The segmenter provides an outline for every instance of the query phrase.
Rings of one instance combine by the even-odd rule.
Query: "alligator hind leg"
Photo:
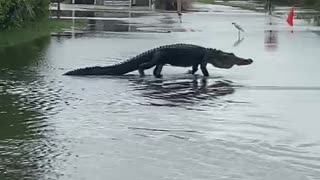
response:
[[[194,75],[198,70],[198,64],[196,64],[192,66],[192,70],[190,70],[186,73],[189,74],[190,74]]]
[[[154,66],[155,66],[155,63],[151,62],[147,62],[149,63],[144,63],[140,65],[138,70],[140,75],[140,76],[144,76],[145,75],[144,71],[145,69],[149,69]]]
[[[153,72],[153,73],[155,77],[160,78],[162,77],[161,73],[163,66],[163,64],[160,64],[156,65],[156,66]]]
[[[144,76],[145,75],[144,70],[149,69],[157,64],[157,63],[160,58],[160,52],[155,52],[151,60],[151,61],[144,63],[140,65],[138,70],[140,75],[140,76]]]
[[[208,75],[209,77],[209,75],[208,71],[206,67],[207,63],[206,62],[202,62],[204,63],[201,63],[200,67],[203,74],[203,75],[207,77]]]

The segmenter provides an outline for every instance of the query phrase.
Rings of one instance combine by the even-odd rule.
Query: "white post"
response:
[[[130,10],[129,12],[129,20],[130,18],[128,26],[128,32],[131,32],[131,19],[132,15]]]
[[[181,7],[182,5],[181,0],[177,0],[177,10],[180,15],[181,13]]]
[[[72,4],[75,4],[75,0],[72,0]]]
[[[129,6],[131,10],[132,4],[132,0],[129,0]]]
[[[73,23],[72,28],[72,38],[75,38],[75,10],[72,10],[72,25]]]

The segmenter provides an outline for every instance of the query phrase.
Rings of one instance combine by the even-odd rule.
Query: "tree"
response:
[[[5,29],[13,27],[23,27],[27,22],[34,21],[40,18],[47,17],[48,17],[48,15],[49,9],[48,11],[49,1],[47,0],[0,0],[0,29]]]

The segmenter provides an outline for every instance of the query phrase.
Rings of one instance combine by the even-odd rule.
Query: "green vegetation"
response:
[[[19,28],[12,28],[0,31],[0,48],[3,47],[13,46],[19,44],[34,40],[45,36],[49,36],[51,32],[54,32],[59,31],[63,29],[68,29],[73,26],[72,21],[70,20],[53,20],[43,19],[43,20],[36,22],[32,22],[27,25],[25,25],[23,29]],[[75,23],[75,27],[83,27],[85,23],[82,21],[80,21]]]
[[[320,0],[306,0],[304,4],[305,6],[313,8],[320,9]]]
[[[0,48],[5,47],[12,46],[34,40],[48,35],[53,32],[72,27],[73,25],[71,20],[49,20],[49,0],[0,0]],[[83,27],[83,21],[78,22],[74,25],[77,27]]]
[[[48,11],[49,4],[49,0],[0,0],[0,29],[8,29],[18,27],[23,27],[30,22],[33,22],[48,16],[49,10]]]
[[[35,39],[37,37],[41,37],[46,34],[48,34],[48,28],[51,26],[48,24],[55,24],[48,20],[48,15],[49,11],[48,8],[49,4],[49,0],[0,0],[0,47],[9,46]]]
[[[271,0],[271,2],[277,5],[296,6],[302,6],[311,8],[318,9],[320,8],[320,0],[290,0],[292,1],[284,0]],[[265,2],[265,0],[260,0],[261,2]]]
[[[214,4],[215,2],[215,0],[198,0],[198,2],[209,4]]]

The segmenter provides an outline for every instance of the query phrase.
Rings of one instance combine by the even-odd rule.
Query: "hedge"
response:
[[[48,12],[49,0],[0,0],[0,29],[6,29],[16,27],[23,27],[26,23],[37,20],[41,18],[48,17]]]

